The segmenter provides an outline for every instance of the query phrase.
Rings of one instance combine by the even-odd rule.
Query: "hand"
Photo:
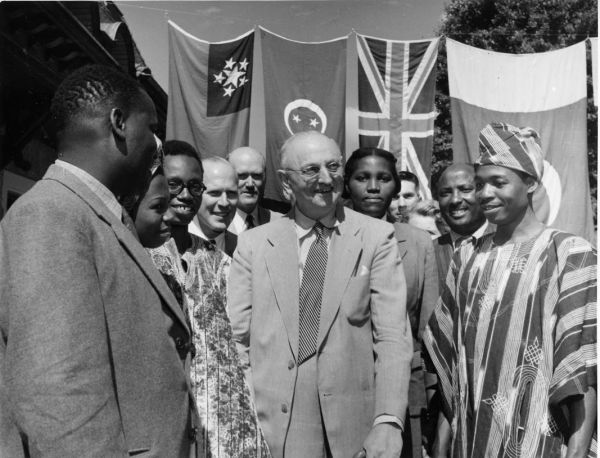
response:
[[[401,453],[403,444],[402,437],[402,431],[398,426],[392,423],[381,423],[374,426],[365,440],[363,444],[363,450],[357,453],[353,458],[399,458]]]

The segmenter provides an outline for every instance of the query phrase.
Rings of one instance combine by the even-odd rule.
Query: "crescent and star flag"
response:
[[[417,176],[421,185],[420,188],[427,198],[431,198],[429,187],[429,179],[433,142],[435,111],[434,104],[437,56],[439,39],[412,41],[400,41],[386,40],[357,34],[358,67],[359,143],[361,147],[378,147],[392,152],[398,160],[398,165],[401,170],[409,170]]]
[[[588,175],[587,146],[587,129],[586,46],[585,41],[559,50],[533,54],[507,54],[478,49],[447,38],[446,42],[453,139],[454,163],[467,162],[472,163],[478,158],[478,133],[486,124],[495,121],[508,123],[518,127],[531,127],[539,133],[545,157],[542,184],[534,195],[534,209],[538,218],[550,226],[593,240],[594,233]]]
[[[344,150],[345,120],[346,58],[347,37],[316,43],[304,43],[287,39],[261,28],[261,43],[264,77],[265,97],[267,178],[264,198],[280,202],[284,200],[276,173],[280,166],[280,151],[285,140],[295,133],[308,130],[316,130],[336,140],[343,154]]]
[[[169,20],[169,91],[166,133],[167,139],[185,140],[195,146],[202,157],[216,155],[224,157],[235,148],[248,145],[253,55],[254,32],[250,31],[235,40],[211,43],[199,39],[186,32],[174,23]]]

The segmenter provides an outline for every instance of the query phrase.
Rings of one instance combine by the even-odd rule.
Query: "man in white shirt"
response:
[[[220,157],[208,157],[202,161],[204,172],[204,184],[206,188],[203,194],[201,203],[197,214],[188,227],[188,231],[216,245],[216,247],[232,257],[237,241],[237,236],[226,230],[234,217],[238,200],[238,192],[237,177],[234,169],[228,161]]]
[[[232,151],[228,156],[229,161],[236,171],[238,182],[238,190],[239,196],[236,213],[228,229],[229,232],[238,235],[244,231],[266,223],[270,221],[273,213],[259,205],[263,195],[266,178],[265,171],[265,157],[258,151],[250,147],[241,147]]]

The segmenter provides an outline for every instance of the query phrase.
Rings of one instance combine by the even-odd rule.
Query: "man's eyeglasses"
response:
[[[298,173],[306,180],[312,180],[318,177],[321,170],[321,166],[316,164],[312,164],[314,165],[309,165],[300,169],[294,169],[288,168],[284,170],[293,171]],[[338,176],[342,174],[342,166],[341,162],[337,161],[333,161],[324,165],[329,174],[333,176]]]
[[[180,180],[170,179],[172,180],[168,180],[168,188],[171,195],[178,195],[182,192],[184,188],[187,188],[190,193],[191,194],[196,197],[201,197],[204,190],[206,189],[203,183],[195,180],[191,180],[185,184]]]

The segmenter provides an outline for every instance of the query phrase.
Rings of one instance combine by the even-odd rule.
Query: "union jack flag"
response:
[[[380,39],[357,34],[359,103],[359,143],[361,147],[378,147],[388,150],[397,157],[400,170],[409,170],[418,176],[425,197],[431,198],[428,188],[434,129],[433,125],[436,114],[434,107],[435,83],[436,75],[435,68],[439,39],[415,41],[397,41]]]

